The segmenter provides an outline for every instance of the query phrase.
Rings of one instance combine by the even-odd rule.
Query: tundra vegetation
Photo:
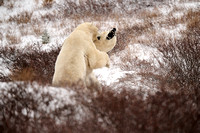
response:
[[[197,1],[167,1],[163,0],[142,2],[129,0],[125,1],[117,0],[109,0],[93,1],[89,0],[76,2],[71,1],[51,0],[33,0],[29,3],[35,3],[30,10],[18,10],[20,4],[15,0],[4,1],[0,3],[0,10],[7,10],[8,16],[0,17],[0,48],[0,130],[4,133],[20,132],[43,133],[83,132],[90,133],[97,132],[102,133],[106,132],[125,133],[133,132],[138,133],[148,132],[155,133],[200,133],[200,25],[200,3]],[[115,48],[109,53],[112,65],[109,71],[113,71],[115,66],[124,74],[114,82],[107,84],[98,77],[101,82],[102,88],[102,93],[98,94],[93,91],[85,91],[79,86],[61,88],[56,88],[51,85],[54,69],[55,62],[64,38],[80,23],[85,21],[93,21],[99,28],[102,31],[116,27],[118,40]],[[43,40],[41,38],[46,28],[50,39],[46,44],[42,44]],[[115,74],[109,73],[111,78]],[[24,1],[24,7],[28,6]],[[17,11],[15,14],[11,11]]]

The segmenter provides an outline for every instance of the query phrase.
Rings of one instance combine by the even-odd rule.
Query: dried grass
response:
[[[144,23],[138,24],[136,24],[130,27],[131,26],[128,26],[125,22],[124,25],[126,25],[122,28],[119,28],[117,34],[117,44],[112,51],[113,52],[117,52],[123,50],[127,45],[128,44],[133,44],[138,42],[142,42],[142,41],[142,40],[140,40],[136,39],[143,34],[148,34],[150,32],[154,32],[153,28],[153,24],[150,21],[146,20],[148,21],[144,21]],[[148,40],[143,40],[144,42],[148,42]]]
[[[12,1],[7,2],[9,3],[3,3],[5,7],[6,6],[9,10],[12,10],[14,6],[14,2]]]
[[[10,78],[8,79],[19,80],[24,80],[26,81],[32,79],[30,80],[41,82],[45,84],[46,83],[51,83],[53,74],[54,72],[54,67],[57,56],[60,48],[55,48],[57,49],[50,51],[52,52],[43,52],[39,49],[41,48],[35,44],[36,49],[35,49],[32,47],[27,48],[20,50],[14,47],[12,47],[1,49],[1,55],[8,60],[12,62],[13,66],[12,67],[13,73],[15,75],[10,75]],[[13,53],[15,53],[15,55],[13,58]],[[50,61],[49,58],[49,57],[51,57]]]
[[[54,0],[43,0],[43,6],[49,8],[51,8],[52,5]]]
[[[33,33],[34,31],[35,35],[39,35],[39,37],[42,33],[43,32],[41,26],[37,25],[33,25]]]
[[[32,12],[29,12],[25,11],[20,14],[18,14],[14,16],[9,16],[11,17],[7,20],[10,22],[16,22],[18,24],[26,24],[31,22]]]
[[[0,32],[0,38],[2,41],[3,36],[2,32],[1,34]]]
[[[0,0],[0,5],[1,7],[4,3],[4,1],[2,0]]]
[[[23,69],[19,71],[19,70],[11,72],[13,73],[10,77],[11,80],[14,81],[33,81],[35,76],[36,76],[32,68],[30,67],[26,67],[28,68],[23,68]]]
[[[186,15],[186,18],[184,18],[191,21],[187,21],[187,28],[190,32],[195,31],[198,33],[199,33],[199,29],[198,25],[200,24],[200,17],[199,19],[200,14],[200,10],[196,11],[189,10]]]
[[[195,18],[198,13],[196,12],[191,13],[190,10],[188,13],[190,17],[190,18],[187,24],[187,29],[184,33],[183,31],[182,34],[183,38],[179,39],[168,40],[167,42],[160,42],[160,44],[157,48],[162,52],[164,57],[169,64],[170,68],[171,71],[169,73],[167,77],[172,83],[176,84],[180,85],[176,88],[178,89],[190,89],[187,91],[197,91],[200,85],[199,82],[200,73],[199,72],[199,64],[200,52],[199,54],[200,48],[199,46],[200,42],[199,38],[200,34],[200,29],[198,26],[200,23],[200,19]],[[193,87],[191,89],[190,85],[191,86]]]
[[[149,19],[154,20],[152,19],[156,19],[156,18],[161,16],[161,14],[158,8],[159,7],[154,7],[150,12],[149,9],[144,9],[142,10],[137,12],[139,18],[142,19],[147,19],[148,20]]]
[[[41,93],[42,97],[38,100],[34,98],[34,95],[26,90],[26,87],[31,85],[21,84],[18,83],[8,88],[6,94],[1,97],[2,103],[0,103],[1,108],[0,109],[2,116],[1,121],[4,121],[2,126],[3,132],[49,132],[47,133],[56,132],[100,132],[98,133],[107,132],[126,133],[134,131],[135,132],[169,132],[173,133],[178,131],[183,132],[200,132],[199,126],[200,120],[198,117],[199,106],[196,105],[195,98],[191,95],[187,95],[181,91],[173,94],[165,91],[157,93],[153,95],[149,94],[147,98],[144,101],[143,93],[139,91],[129,90],[125,88],[122,88],[123,90],[120,94],[113,91],[108,91],[112,89],[105,87],[101,95],[95,96],[90,93],[82,91],[83,90],[79,88],[73,90],[77,92],[75,96],[78,105],[66,105],[48,113],[44,112],[37,107],[41,104],[47,106],[53,99],[52,95],[48,93]],[[75,119],[76,114],[74,109],[79,105],[86,107],[89,111],[92,117],[81,122]],[[32,86],[33,92],[37,94],[42,92],[37,89]],[[29,117],[32,111],[36,112],[40,117],[36,115]],[[24,114],[22,110],[25,110],[29,113]],[[55,122],[62,119],[62,122],[58,123]],[[71,112],[66,114],[65,112]],[[7,94],[11,96],[10,98]]]
[[[17,35],[15,35],[11,33],[7,33],[6,36],[6,38],[9,44],[19,44],[21,42],[21,38],[16,36]]]

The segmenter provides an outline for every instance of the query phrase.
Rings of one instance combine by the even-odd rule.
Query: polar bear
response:
[[[117,40],[116,33],[116,28],[114,28],[109,32],[104,32],[97,36],[97,37],[94,41],[94,43],[97,49],[104,52],[108,52],[112,50],[116,44]],[[94,70],[88,65],[87,66],[87,70],[86,83],[87,87],[89,87],[93,85],[94,83],[98,88],[100,85],[98,81],[92,71]]]
[[[97,49],[101,51],[108,52],[112,50],[116,44],[117,39],[116,36],[116,28],[114,28],[109,32],[104,32],[99,35],[95,41],[94,39],[94,43]]]
[[[94,43],[98,35],[98,28],[93,25],[94,24],[88,23],[83,23],[78,26],[68,37],[64,42],[62,46],[61,50],[57,58],[55,65],[55,71],[53,77],[52,83],[54,86],[58,86],[73,85],[79,82],[85,87],[86,87],[86,79],[87,71],[87,67],[88,65],[90,69],[94,69],[104,67],[109,65],[109,57],[107,53],[99,50],[96,47]]]

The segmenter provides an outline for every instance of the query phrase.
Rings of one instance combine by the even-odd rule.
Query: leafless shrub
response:
[[[80,3],[78,6],[75,2],[69,1],[68,1],[64,4],[66,4],[66,7],[71,7],[66,9],[65,10],[64,16],[67,17],[71,16],[72,14],[77,16],[78,15],[82,16],[84,14],[91,14],[89,15],[96,14],[101,15],[106,14],[112,12],[112,11],[114,7],[113,3],[111,3],[107,1],[100,1],[102,2],[96,1],[80,1]]]
[[[176,93],[173,94],[168,92],[163,91],[161,92],[156,93],[156,95],[147,99],[147,103],[146,108],[147,106],[148,114],[150,115],[148,121],[149,125],[148,129],[152,132],[172,132],[172,133],[180,131],[181,132],[197,132],[200,130],[199,126],[200,120],[198,117],[198,112],[199,108],[196,103],[196,101],[193,95],[184,94],[184,93],[180,91]],[[176,86],[172,86],[175,87],[176,89]]]
[[[160,44],[158,48],[163,54],[164,57],[169,64],[171,71],[169,72],[169,76],[172,82],[177,82],[180,86],[180,88],[185,89],[186,86],[190,88],[189,86],[191,85],[197,89],[199,85],[199,79],[200,75],[199,70],[199,61],[200,55],[199,51],[200,51],[199,46],[200,42],[199,40],[200,30],[198,26],[196,26],[200,24],[200,20],[199,19],[195,17],[197,13],[195,12],[194,11],[192,15],[190,11],[189,13],[191,18],[188,24],[187,25],[187,31],[186,31],[182,34],[183,38],[179,39],[170,40],[170,41],[163,43]]]
[[[10,0],[7,2],[4,1],[3,4],[5,6],[10,10],[13,9],[14,5],[14,1],[10,1]]]
[[[33,30],[36,35],[41,35],[42,33],[42,29],[39,24],[31,26],[33,27]]]
[[[193,32],[194,32],[194,35],[197,36],[198,35],[200,31],[199,32],[200,28],[198,26],[200,23],[200,18],[198,17],[200,14],[200,10],[197,11],[189,10],[186,15],[186,16],[185,20],[189,20],[191,21],[187,21],[187,25],[188,33],[189,34]]]
[[[28,68],[23,68],[20,72],[18,69],[15,73],[15,71],[11,72],[13,73],[10,77],[11,80],[14,81],[33,81],[34,77],[36,76],[31,67],[26,67]]]
[[[117,43],[113,50],[112,51],[112,52],[116,52],[124,49],[129,42],[130,42],[130,38],[129,38],[132,32],[130,28],[126,28],[128,29],[120,30],[119,28],[119,32],[117,34]]]
[[[2,32],[1,34],[0,32],[0,38],[2,41],[3,36]]]
[[[56,18],[54,14],[48,13],[46,14],[41,16],[41,19],[45,21],[52,21],[56,19],[54,18]]]
[[[194,22],[196,18],[197,20],[199,19],[198,15],[200,14],[199,11],[200,10],[194,11],[193,10],[193,9],[188,10],[190,11],[184,12],[184,9],[182,8],[178,8],[175,6],[172,11],[171,11],[165,21],[164,19],[162,22],[162,19],[159,23],[163,26],[167,26],[166,27],[170,25],[172,26],[176,26],[178,24],[186,24],[191,22],[191,24],[193,20]],[[177,11],[181,12],[182,10],[183,14],[183,15],[179,17],[176,17],[172,14],[176,11],[177,13]],[[195,27],[197,26],[195,25],[194,25]]]
[[[4,4],[3,0],[0,0],[0,6]]]
[[[23,26],[25,25],[21,25],[19,31],[20,29],[21,36],[25,36],[29,34],[27,33],[31,32],[26,28]]]
[[[0,119],[1,122],[0,126],[2,130],[0,130],[4,133],[5,132],[24,132],[28,133],[30,132],[34,133],[39,132],[37,133],[50,132],[63,132],[70,131],[69,125],[69,126],[65,125],[66,126],[61,128],[60,124],[56,124],[59,118],[60,117],[65,118],[67,123],[69,123],[68,118],[73,114],[70,114],[74,112],[74,107],[73,107],[69,104],[67,104],[54,110],[53,109],[51,113],[46,110],[42,108],[47,107],[48,107],[51,102],[55,99],[50,93],[42,91],[42,89],[33,85],[25,83],[16,83],[9,85],[9,87],[7,87],[1,88],[0,96],[1,94],[0,103],[1,108],[0,111],[1,116]],[[64,111],[69,111],[68,114],[62,115]],[[74,119],[70,119],[72,123]],[[36,97],[36,96],[41,96],[37,98]],[[28,89],[27,87],[32,87]],[[29,90],[32,89],[31,91]]]
[[[153,9],[154,10],[149,11],[148,8],[141,9],[141,10],[137,12],[137,16],[141,19],[149,19],[153,20],[153,19],[158,17],[162,15],[161,14],[159,10],[158,11],[158,7],[155,6]]]
[[[52,6],[53,2],[53,0],[43,0],[43,6],[46,7],[50,8]]]
[[[186,31],[182,33],[182,38],[180,39],[168,40],[168,42],[160,43],[159,47],[158,48],[163,54],[165,60],[170,68],[170,70],[165,78],[163,78],[167,80],[162,80],[161,85],[161,89],[166,91],[167,90],[173,90],[176,95],[179,95],[179,99],[183,99],[181,103],[187,105],[185,106],[189,106],[185,108],[191,108],[191,110],[189,111],[179,108],[181,110],[177,110],[177,116],[175,116],[180,118],[182,112],[191,112],[193,113],[191,114],[196,116],[194,118],[191,122],[189,117],[184,117],[184,121],[187,121],[188,124],[187,127],[181,127],[182,129],[184,128],[187,130],[184,132],[197,132],[200,130],[199,125],[200,125],[199,118],[197,117],[199,114],[199,109],[200,105],[199,101],[200,97],[200,89],[199,91],[200,85],[200,78],[199,80],[200,74],[200,64],[199,60],[200,56],[200,48],[199,46],[200,42],[199,38],[200,34],[200,29],[198,25],[200,24],[200,20],[199,20],[196,15],[200,13],[195,11],[194,11],[190,11],[189,10],[188,15],[190,15],[185,17],[188,18],[187,29]],[[177,107],[177,104],[174,104],[175,107]],[[177,124],[178,126],[180,121],[179,120]]]
[[[59,52],[60,48],[56,48],[50,52],[42,52],[42,51],[38,49],[39,47],[36,43],[36,47],[37,47],[35,50],[33,47],[22,49],[20,50],[15,47],[4,48],[0,50],[3,57],[11,62],[12,62],[12,69],[13,75],[10,75],[10,79],[17,80],[27,80],[40,81],[44,83],[51,83],[52,78],[54,71],[54,67],[57,56]],[[51,57],[51,59],[48,58]]]
[[[21,38],[19,37],[18,37],[12,33],[7,33],[6,36],[6,38],[9,44],[17,44],[21,42]]]
[[[10,22],[16,22],[18,24],[26,24],[30,22],[31,21],[32,13],[33,12],[29,12],[25,11],[25,12],[20,13],[22,14],[18,14],[14,16],[9,16],[11,17],[7,20]]]
[[[152,32],[153,28],[152,30],[153,24],[149,21],[145,21],[144,23],[140,24],[136,24],[130,27],[131,26],[126,26],[122,28],[119,28],[118,30],[119,32],[117,34],[117,44],[114,48],[112,52],[114,52],[122,50],[128,45],[126,44],[135,43],[137,40],[137,42],[141,41],[136,39],[136,38],[141,35],[145,33]]]
[[[95,1],[88,0],[86,1],[79,1],[79,3],[71,1],[66,1],[64,5],[65,5],[64,14],[65,17],[70,17],[75,18],[80,17],[84,15],[95,17],[99,17],[106,16],[110,18],[111,17],[112,19],[112,16],[118,14],[118,16],[130,16],[134,14],[136,10],[150,6],[149,4],[146,4],[149,2],[145,2],[142,4],[138,4],[141,2],[135,1],[130,1],[132,0],[124,1],[119,0],[105,1],[107,0]],[[153,6],[155,2],[150,5],[152,6]],[[151,16],[153,16],[152,14]],[[154,16],[156,16],[155,14]],[[118,12],[119,11],[121,12]]]
[[[0,103],[1,123],[1,128],[3,132],[54,132],[100,132],[98,133],[107,132],[114,132],[118,133],[125,132],[138,132],[136,133],[145,132],[168,132],[172,133],[177,132],[199,132],[200,130],[199,126],[200,120],[198,117],[198,112],[199,108],[194,101],[196,99],[191,95],[187,95],[184,93],[170,93],[165,91],[159,92],[153,95],[149,94],[145,100],[142,92],[123,88],[121,93],[112,92],[110,87],[103,88],[103,92],[99,95],[96,96],[79,88],[70,88],[77,92],[74,97],[76,100],[77,105],[67,105],[57,109],[53,112],[47,113],[39,108],[42,104],[46,106],[54,99],[51,94],[45,93],[41,93],[42,88],[37,89],[32,86],[34,92],[28,92],[26,84],[15,84],[8,87],[6,93],[1,93]],[[83,106],[89,110],[91,117],[80,122],[74,119],[76,106]],[[34,97],[33,93],[37,95],[40,94],[41,98],[38,99]],[[65,120],[57,123],[57,120]],[[67,114],[63,113],[68,111],[71,112]],[[31,116],[32,110],[35,113]],[[27,113],[23,113],[25,109]]]

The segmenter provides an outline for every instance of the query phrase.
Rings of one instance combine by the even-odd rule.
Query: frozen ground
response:
[[[103,17],[98,19],[86,18],[80,18],[77,20],[73,18],[63,17],[64,8],[65,2],[61,0],[55,0],[51,7],[43,7],[42,1],[34,0],[21,0],[17,2],[13,0],[6,2],[0,6],[0,47],[11,47],[16,46],[23,49],[32,45],[35,47],[41,46],[41,51],[50,51],[56,47],[60,47],[63,41],[78,24],[87,21],[92,21],[100,27],[100,31],[109,30],[115,27],[120,30],[133,26],[139,26],[149,21],[150,21],[153,26],[153,32],[148,31],[139,35],[135,35],[132,32],[128,37],[132,38],[126,45],[124,49],[111,54],[111,67],[94,70],[94,72],[101,84],[107,86],[113,86],[113,90],[120,92],[120,88],[125,87],[132,89],[142,89],[146,91],[154,91],[157,89],[154,83],[157,81],[150,81],[143,78],[140,73],[145,70],[143,68],[132,63],[130,60],[140,62],[149,63],[152,68],[160,68],[158,60],[162,62],[162,55],[157,49],[152,47],[154,44],[149,43],[153,36],[159,36],[164,35],[168,38],[172,38],[181,37],[180,32],[185,30],[186,28],[185,24],[172,25],[164,24],[163,25],[159,24],[171,17],[178,18],[184,15],[189,10],[196,10],[200,8],[200,2],[179,3],[163,4],[159,4],[159,6],[146,8],[142,10],[145,13],[150,12],[160,14],[154,18],[146,19],[144,14],[136,14],[131,17],[125,15],[121,17],[108,19]],[[58,88],[47,86],[42,91],[48,91],[56,99],[47,107],[45,107],[46,111],[51,110],[53,105],[54,107],[61,106],[63,101],[73,104],[77,102],[71,98],[74,92],[62,88]],[[0,76],[6,76],[12,73],[10,69],[12,69],[12,62],[10,62],[0,55]],[[46,29],[50,37],[50,42],[47,44],[42,44],[42,34]],[[12,84],[16,84],[16,82],[0,82],[0,88],[1,92],[4,88],[8,88]],[[34,85],[28,86],[27,88],[32,94],[32,88],[39,88],[36,82]],[[132,10],[132,7],[127,7],[127,10]],[[116,6],[115,11],[120,12]],[[79,1],[74,2],[79,6]],[[29,20],[17,20],[26,18]],[[23,114],[27,113],[24,109]],[[81,110],[82,106],[78,110],[81,111]],[[81,118],[78,115],[77,119]],[[129,59],[125,60],[127,56]],[[158,61],[154,58],[157,57]],[[159,74],[158,70],[156,74]]]

